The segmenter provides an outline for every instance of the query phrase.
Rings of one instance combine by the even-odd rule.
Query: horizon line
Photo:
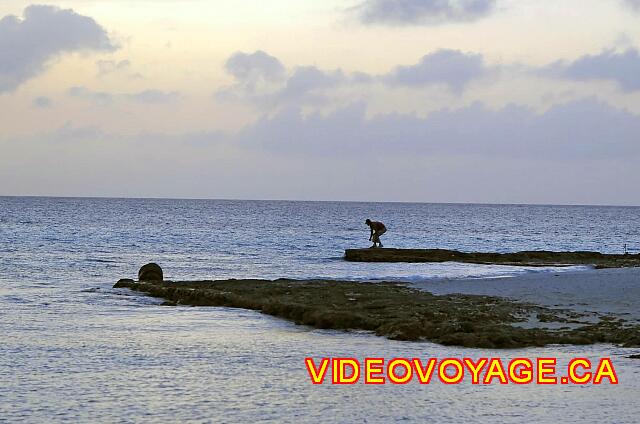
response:
[[[126,197],[128,196],[81,196],[43,195],[8,195],[0,194],[0,198],[40,198],[63,199],[93,199],[116,200],[183,200],[208,201],[271,202],[295,202],[318,203],[345,203],[410,204],[453,205],[503,206],[544,206],[567,207],[622,207],[635,208],[640,206],[636,204],[593,204],[571,203],[560,204],[550,203],[511,203],[489,202],[456,202],[434,201],[414,201],[392,200],[336,200],[320,199],[316,200],[302,199],[289,199],[261,198],[257,199],[239,198],[218,198],[196,197],[170,197],[138,196]]]

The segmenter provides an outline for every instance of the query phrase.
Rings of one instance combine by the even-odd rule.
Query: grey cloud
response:
[[[252,71],[246,66],[234,66],[232,74],[238,79],[236,84],[217,91],[215,95],[218,100],[246,100],[268,108],[293,104],[325,104],[328,100],[330,90],[362,84],[380,83],[392,86],[420,86],[434,84],[443,84],[455,92],[460,92],[473,80],[484,77],[498,71],[501,67],[485,65],[484,57],[480,54],[465,53],[455,50],[442,49],[426,55],[415,65],[397,67],[387,74],[373,75],[363,72],[347,73],[340,69],[330,70],[323,70],[315,66],[298,66],[287,72],[278,59],[263,52],[257,52],[251,55],[243,53],[236,53],[230,58],[241,58],[245,59],[259,57],[270,63],[277,63],[279,71],[269,75],[278,75],[272,82],[260,84],[256,83],[257,77],[264,74],[264,66],[259,66],[257,71]]]
[[[358,71],[351,73],[351,81],[355,83],[361,83],[359,84],[369,83],[373,82],[375,79],[373,76],[367,73],[359,71]]]
[[[170,103],[175,101],[179,99],[180,95],[177,91],[165,91],[153,89],[149,89],[135,93],[127,94],[126,97],[131,100],[142,103],[151,104],[155,104]]]
[[[260,50],[250,54],[241,52],[237,52],[228,58],[225,64],[225,68],[228,73],[232,75],[238,80],[255,82],[259,80],[273,81],[277,81],[284,78],[286,72],[284,67],[278,59]]]
[[[76,86],[68,88],[67,92],[68,95],[73,97],[85,99],[99,104],[104,105],[108,104],[112,102],[114,96],[109,93],[105,92],[91,90],[86,87],[82,86]]]
[[[495,0],[366,0],[349,11],[356,13],[361,22],[368,24],[407,25],[418,25],[422,24],[431,25],[449,22],[465,22],[477,20],[488,15],[494,10]]]
[[[280,198],[445,201],[571,203],[609,203],[638,204],[640,198],[635,189],[640,182],[637,166],[640,150],[636,136],[640,131],[640,117],[591,98],[556,106],[543,113],[514,105],[495,110],[478,103],[459,109],[443,109],[424,118],[408,114],[377,115],[367,120],[365,104],[355,104],[326,115],[316,114],[304,115],[295,109],[287,109],[260,120],[237,135],[212,132],[184,134],[149,134],[120,135],[104,133],[95,127],[78,127],[70,123],[52,133],[14,139],[0,134],[0,180],[10,183],[5,189],[17,194],[38,193],[62,195],[127,195],[131,196]],[[150,149],[157,153],[142,162],[138,158]],[[362,188],[376,186],[375,194]],[[156,169],[168,170],[157,175]],[[212,184],[197,184],[206,180]]]
[[[98,69],[98,77],[104,77],[112,74],[123,75],[133,80],[144,79],[144,76],[140,72],[136,72],[131,69],[132,67],[130,60],[124,59],[119,61],[111,60],[100,60],[96,61],[96,65]]]
[[[112,73],[129,69],[131,65],[130,61],[125,59],[125,60],[116,61],[112,60],[97,60],[96,65],[98,68],[98,72],[99,76],[101,76]]]
[[[328,71],[321,70],[315,66],[302,66],[294,69],[293,73],[289,76],[284,86],[274,95],[274,100],[281,101],[300,101],[314,103],[324,102],[324,96],[319,91],[333,88],[353,80],[340,70]],[[359,73],[358,78],[363,78]]]
[[[251,54],[240,52],[235,53],[226,61],[225,68],[236,80],[235,84],[216,91],[215,96],[218,100],[247,100],[266,107],[272,107],[277,104],[294,102],[303,103],[320,103],[325,101],[325,96],[321,91],[331,89],[349,83],[357,84],[370,82],[375,79],[368,74],[361,72],[346,74],[341,69],[326,71],[314,66],[298,66],[289,71],[284,66],[278,59],[262,51],[257,51]]]
[[[623,52],[619,52],[612,50],[606,50],[599,54],[595,55],[585,55],[572,62],[557,62],[546,67],[540,70],[541,74],[582,81],[593,80],[608,80],[616,82],[623,90],[628,92],[640,90],[640,55],[638,50],[631,48]]]
[[[293,154],[316,156],[338,156],[371,154],[380,157],[397,157],[421,155],[480,155],[498,157],[576,160],[582,158],[593,159],[640,156],[640,144],[636,141],[640,130],[640,117],[597,100],[590,98],[555,106],[541,114],[525,107],[510,105],[498,110],[493,110],[480,103],[456,110],[444,109],[430,114],[424,118],[413,115],[397,114],[379,115],[367,120],[365,104],[358,103],[326,115],[316,113],[305,117],[298,109],[287,109],[271,117],[265,117],[245,129],[238,135],[240,144],[288,155]]]
[[[74,86],[67,89],[67,95],[86,100],[102,106],[108,105],[119,99],[122,99],[139,103],[148,104],[165,104],[177,101],[180,97],[180,93],[176,91],[165,91],[154,89],[149,89],[132,93],[110,93],[92,90],[83,86]]]
[[[254,101],[262,100],[267,94],[279,89],[286,77],[286,69],[276,57],[270,55],[263,51],[258,50],[253,53],[236,52],[229,57],[225,63],[225,70],[234,77],[235,81],[233,85],[219,89],[214,93],[214,97],[219,100],[228,101],[247,99]]]
[[[102,140],[105,136],[104,132],[97,127],[93,126],[77,126],[70,121],[67,121],[63,126],[57,129],[46,137],[48,141],[56,143],[83,143]]]
[[[443,49],[424,56],[418,64],[410,66],[401,66],[382,78],[387,82],[410,86],[439,83],[445,84],[455,91],[461,91],[472,80],[495,74],[508,69],[521,74],[531,73],[547,77],[580,81],[601,80],[615,81],[624,91],[631,92],[640,90],[640,54],[636,48],[630,48],[623,51],[609,49],[594,55],[585,55],[573,61],[558,61],[546,66],[535,68],[517,64],[507,65],[487,65],[482,54],[464,53],[459,51]]]
[[[635,11],[640,12],[640,0],[623,0],[625,4],[633,10]]]
[[[391,83],[412,86],[430,84],[445,84],[455,91],[459,91],[468,83],[474,79],[487,75],[491,70],[485,65],[483,55],[466,53],[455,50],[442,49],[424,56],[416,65],[398,67],[383,79]]]
[[[285,91],[289,92],[293,94],[307,92],[315,89],[332,87],[336,84],[345,81],[345,75],[341,70],[325,72],[314,66],[302,66],[296,68],[291,76],[288,78]]]
[[[62,53],[82,50],[105,51],[114,51],[116,47],[103,27],[90,17],[80,15],[69,9],[61,9],[51,6],[34,5],[25,8],[23,18],[11,15],[6,16],[0,20],[0,92],[12,91],[25,81],[43,72],[48,62]]]
[[[72,144],[86,143],[90,142],[101,141],[105,139],[107,135],[99,128],[95,126],[79,126],[70,121],[66,121],[63,125],[50,132],[46,132],[36,133],[32,135],[19,137],[0,137],[0,142],[5,141],[9,141],[13,139],[25,144],[27,146],[34,144],[41,140],[49,145]]]
[[[52,107],[53,103],[51,99],[45,96],[40,96],[38,97],[33,99],[32,104],[34,107],[42,109],[47,109]]]
[[[524,76],[533,74],[556,79],[589,80],[614,80],[626,91],[640,90],[640,55],[636,49],[629,49],[624,52],[609,50],[593,56],[588,55],[571,62],[558,62],[542,67],[530,67],[519,64],[501,65],[489,65],[482,54],[464,52],[450,49],[441,49],[423,56],[416,64],[397,67],[386,74],[373,75],[362,72],[347,73],[341,70],[324,70],[314,66],[299,66],[287,71],[278,59],[263,52],[251,54],[237,53],[231,57],[247,59],[258,57],[264,59],[269,63],[277,63],[279,71],[268,75],[278,75],[277,80],[265,82],[263,66],[259,66],[255,74],[246,66],[235,68],[233,75],[237,78],[246,78],[233,85],[220,90],[216,94],[216,98],[224,100],[243,100],[270,109],[277,107],[326,104],[337,89],[362,84],[380,83],[389,87],[420,87],[434,85],[443,85],[458,95],[472,82],[485,78],[496,77],[504,73]],[[256,84],[258,74],[264,84]]]

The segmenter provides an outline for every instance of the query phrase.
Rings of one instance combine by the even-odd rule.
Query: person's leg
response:
[[[383,246],[380,240],[380,236],[383,235],[386,231],[386,229],[384,229],[377,233],[377,238],[379,246],[380,247],[382,248]]]
[[[372,248],[373,247],[377,247],[377,244],[380,243],[379,236],[377,232],[375,232],[372,238],[373,244]]]

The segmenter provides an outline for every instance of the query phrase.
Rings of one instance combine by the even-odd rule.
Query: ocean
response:
[[[306,422],[375,422],[401,419],[442,422],[484,422],[561,421],[568,408],[585,422],[636,422],[640,411],[634,400],[640,392],[640,365],[621,358],[620,386],[441,386],[312,386],[302,360],[308,356],[404,356],[529,356],[622,355],[625,350],[608,345],[552,347],[511,351],[491,351],[392,341],[359,332],[347,333],[312,329],[250,311],[227,308],[161,307],[159,300],[111,287],[119,278],[135,278],[142,263],[158,262],[168,279],[277,278],[327,278],[366,281],[416,281],[470,278],[501,278],[524,273],[573,271],[581,268],[531,268],[448,263],[436,264],[373,264],[344,262],[344,249],[369,246],[366,218],[384,221],[389,231],[381,238],[386,247],[448,248],[467,251],[588,250],[615,253],[640,251],[640,207],[556,206],[143,199],[0,197],[0,421],[55,422],[237,422],[241,421]]]

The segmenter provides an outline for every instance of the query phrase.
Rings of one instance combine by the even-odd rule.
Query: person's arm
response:
[[[370,236],[369,241],[372,241],[372,236],[373,238],[374,230],[372,226],[370,229]]]

